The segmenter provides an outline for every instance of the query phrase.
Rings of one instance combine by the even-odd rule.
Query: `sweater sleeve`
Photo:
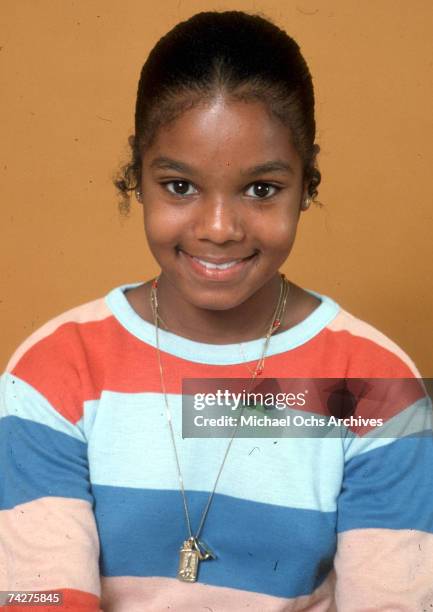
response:
[[[364,398],[366,415],[384,417],[384,425],[375,431],[359,431],[345,440],[345,469],[342,489],[338,502],[338,547],[335,559],[336,582],[336,600],[338,612],[389,612],[410,612],[430,610],[433,606],[433,449],[431,400],[424,391],[417,397],[413,392],[415,380],[409,381],[387,381],[393,391],[384,399],[377,392],[375,402]],[[403,400],[405,395],[412,398],[408,403]]]
[[[0,591],[50,591],[61,592],[63,602],[56,610],[76,610],[91,612],[100,611],[99,543],[93,508],[93,500],[89,478],[86,438],[81,427],[61,414],[34,383],[37,375],[30,381],[13,372],[6,372],[1,378],[0,401]],[[25,609],[52,610],[53,606],[26,606]],[[3,610],[18,610],[21,606],[3,606]],[[33,360],[33,372],[38,372],[37,361]],[[51,370],[52,380],[56,379],[56,371]]]

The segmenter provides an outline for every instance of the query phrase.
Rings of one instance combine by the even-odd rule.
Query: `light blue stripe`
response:
[[[243,357],[238,344],[209,344],[197,342],[160,329],[159,334],[161,350],[190,361],[215,365],[230,365],[258,359],[263,349],[263,338],[242,343]],[[307,342],[321,331],[333,320],[340,310],[339,305],[327,296],[309,290],[309,293],[319,298],[322,302],[313,312],[297,325],[285,331],[271,337],[267,355],[276,355],[297,347]],[[133,283],[119,286],[108,293],[105,299],[108,307],[119,321],[131,334],[155,347],[155,333],[154,326],[140,317],[130,305],[123,290],[136,287],[144,283]]]
[[[382,426],[370,431],[367,435],[363,436],[354,435],[348,436],[345,441],[345,459],[347,461],[361,454],[372,450],[381,448],[391,443],[397,439],[409,436],[416,436],[426,432],[431,435],[433,425],[432,404],[429,397],[424,397],[402,411],[387,421]]]
[[[0,419],[9,416],[13,416],[32,421],[46,426],[84,442],[85,438],[81,429],[70,422],[53,408],[46,398],[29,384],[13,375],[9,373],[4,373],[0,379]]]
[[[179,486],[162,395],[156,393],[124,394],[105,391],[101,401],[85,402],[82,429],[87,432],[90,469],[92,482],[101,485],[149,489],[178,490]],[[242,499],[277,505],[331,512],[335,509],[343,475],[343,444],[341,439],[304,439],[300,438],[256,439],[234,439],[218,485],[219,493]],[[181,439],[181,395],[168,395],[181,461],[185,487],[198,491],[208,491],[212,488],[228,442],[222,438]]]

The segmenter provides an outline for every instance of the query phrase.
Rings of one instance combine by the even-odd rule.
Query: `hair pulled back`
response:
[[[304,180],[308,183],[308,195],[314,199],[321,179],[320,173],[316,166],[316,156],[320,148],[315,143],[314,93],[311,75],[297,43],[282,30],[265,18],[236,11],[202,12],[177,25],[157,42],[142,69],[138,86],[135,114],[135,134],[129,138],[132,155],[131,161],[123,167],[114,182],[121,196],[119,207],[122,213],[128,214],[130,192],[139,189],[141,181],[142,151],[150,145],[159,127],[174,119],[186,110],[203,101],[210,100],[221,94],[237,100],[260,101],[291,130],[294,145],[303,163]]]

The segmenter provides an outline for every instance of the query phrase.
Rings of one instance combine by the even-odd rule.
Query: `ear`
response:
[[[308,183],[306,182],[305,181],[301,200],[300,209],[302,211],[304,211],[308,209],[310,205],[312,200],[308,193]]]
[[[301,210],[304,211],[308,209],[310,207],[312,199],[308,196],[307,196],[305,197],[304,197],[301,203]]]
[[[142,194],[140,190],[138,189],[136,189],[135,194],[136,198],[139,203],[142,203]]]

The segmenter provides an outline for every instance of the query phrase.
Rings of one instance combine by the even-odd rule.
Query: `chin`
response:
[[[225,311],[235,308],[246,301],[250,294],[248,293],[244,295],[234,294],[230,294],[221,288],[216,288],[212,291],[206,292],[202,291],[192,294],[189,291],[188,294],[184,294],[184,299],[198,308],[214,311]]]

